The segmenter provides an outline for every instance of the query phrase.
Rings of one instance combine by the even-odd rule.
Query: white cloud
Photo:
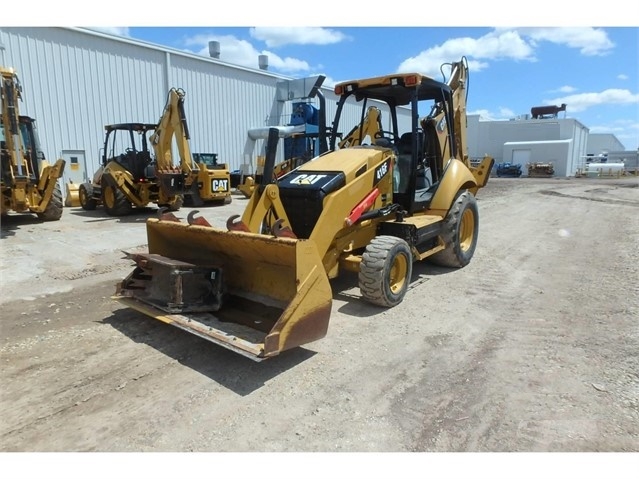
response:
[[[467,111],[467,115],[480,115],[482,120],[495,121],[508,120],[516,116],[510,108],[500,107],[497,113],[486,109],[482,109],[471,111]]]
[[[325,28],[315,27],[254,27],[249,30],[251,37],[266,43],[267,47],[274,48],[292,44],[299,45],[326,45],[338,43],[348,38],[348,37],[339,31]]]
[[[437,78],[441,77],[439,70],[440,65],[464,55],[468,57],[470,69],[475,72],[487,68],[490,60],[536,61],[535,50],[540,42],[549,42],[579,49],[583,55],[601,55],[606,53],[614,47],[614,43],[610,40],[604,30],[587,27],[535,28],[512,28],[500,27],[478,38],[464,37],[450,39],[439,45],[426,49],[415,56],[404,60],[399,66],[397,72],[405,72],[416,71]]]
[[[104,33],[125,37],[131,37],[129,27],[117,27],[99,26],[97,27],[83,27],[91,30],[98,31]]]
[[[557,89],[552,91],[552,92],[571,93],[577,91],[577,88],[567,85],[566,85]]]
[[[269,68],[274,68],[282,72],[293,73],[306,72],[310,70],[310,66],[306,61],[288,57],[283,58],[269,51],[259,51],[248,41],[239,39],[234,36],[220,36],[212,34],[206,35],[199,35],[187,38],[184,42],[186,46],[193,48],[192,52],[205,56],[209,56],[208,41],[218,41],[220,44],[220,60],[239,65],[251,68],[259,68],[258,59],[259,55],[268,55],[268,60]]]
[[[567,106],[567,111],[574,112],[583,111],[594,106],[606,104],[630,104],[639,102],[639,94],[634,94],[626,89],[608,89],[601,92],[584,93],[557,98],[544,100],[544,103],[557,105],[565,103]]]
[[[268,55],[268,60],[269,68],[273,67],[280,71],[285,72],[306,72],[310,70],[309,64],[305,61],[294,58],[288,57],[282,58],[272,52],[265,51],[261,54]]]
[[[607,33],[602,29],[586,27],[561,27],[559,28],[523,28],[517,30],[523,35],[530,38],[534,42],[538,42],[545,41],[557,44],[565,45],[571,48],[578,48],[583,55],[591,56],[594,55],[603,55],[607,53],[614,47],[614,43],[609,39]]]
[[[500,117],[504,118],[511,118],[515,116],[515,113],[511,109],[504,107],[500,107],[499,109],[499,113]]]
[[[441,78],[440,65],[467,55],[470,69],[475,72],[485,69],[489,64],[483,60],[501,59],[506,58],[517,60],[534,60],[533,48],[514,31],[494,31],[479,38],[464,37],[447,40],[442,44],[423,51],[416,56],[405,60],[399,65],[397,72],[404,72],[416,71],[436,78]]]
[[[619,74],[617,77],[617,79],[623,80],[627,80],[629,79],[628,75],[624,74]]]

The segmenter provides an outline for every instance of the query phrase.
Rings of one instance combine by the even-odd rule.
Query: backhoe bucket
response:
[[[77,207],[81,206],[79,195],[79,185],[74,183],[70,181],[70,182],[66,184],[66,194],[64,206],[69,207]]]
[[[323,338],[327,333],[332,301],[330,284],[315,244],[311,241],[224,230],[208,226],[156,219],[147,219],[147,230],[149,254],[128,255],[138,264],[132,273],[119,284],[114,298],[150,316],[183,329],[257,361],[276,355],[283,351]]]

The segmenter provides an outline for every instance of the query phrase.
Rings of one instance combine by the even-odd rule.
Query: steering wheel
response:
[[[375,132],[374,137],[376,139],[387,138],[394,142],[395,142],[399,139],[399,135],[398,135],[391,131],[379,130]]]

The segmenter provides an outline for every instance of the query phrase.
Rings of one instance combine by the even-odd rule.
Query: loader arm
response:
[[[4,180],[9,181],[12,185],[17,183],[23,183],[31,174],[28,162],[26,160],[25,150],[20,133],[20,116],[18,102],[22,99],[21,94],[22,89],[17,74],[11,69],[0,68],[2,79],[2,87],[0,91],[0,96],[2,107],[2,125],[4,130],[5,144],[5,149],[9,159],[9,164],[7,169],[3,164],[3,176],[8,173],[10,177]]]

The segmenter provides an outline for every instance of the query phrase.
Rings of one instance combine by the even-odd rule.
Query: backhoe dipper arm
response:
[[[340,149],[355,146],[360,146],[363,139],[369,136],[372,142],[375,138],[376,133],[382,130],[381,117],[381,112],[376,106],[369,107],[365,116],[361,123],[355,126],[338,145]]]
[[[456,149],[463,162],[470,166],[469,161],[467,138],[467,125],[466,106],[468,91],[468,67],[466,58],[464,56],[460,61],[451,63],[451,72],[447,83],[450,87],[453,93],[453,100],[454,110],[453,112]]]
[[[172,153],[172,142],[174,135],[176,140],[180,159],[180,167],[183,173],[187,175],[197,172],[197,168],[195,167],[190,149],[189,142],[190,138],[184,108],[184,100],[185,92],[181,89],[172,88],[169,92],[167,102],[157,127],[150,140],[155,152],[158,170],[165,170],[174,168]]]

